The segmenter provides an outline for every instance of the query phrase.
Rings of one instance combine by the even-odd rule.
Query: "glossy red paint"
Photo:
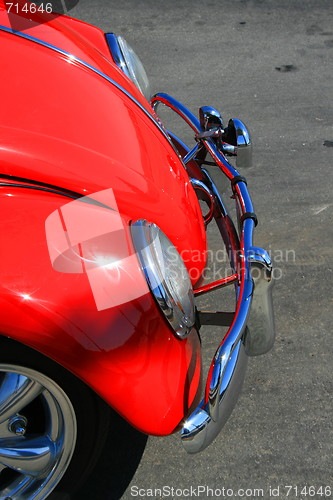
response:
[[[195,331],[186,339],[181,341],[175,338],[147,289],[145,294],[122,304],[98,311],[87,274],[57,272],[52,267],[45,237],[45,221],[54,211],[64,207],[68,200],[62,196],[18,187],[1,186],[2,233],[7,235],[7,244],[1,246],[1,309],[4,313],[1,320],[1,333],[26,344],[54,359],[88,384],[121,414],[140,430],[152,434],[168,434],[174,430],[193,401],[198,388],[200,371],[200,351],[198,338]],[[121,294],[123,285],[122,278],[113,282],[109,280],[110,294]],[[132,286],[138,286],[137,281],[141,272],[137,263],[136,275],[132,275]]]
[[[1,173],[40,181],[72,190],[85,195],[111,187],[115,190],[120,212],[126,214],[132,219],[145,218],[158,224],[166,233],[179,250],[205,248],[205,235],[200,208],[196,196],[185,171],[176,153],[151,120],[119,90],[102,77],[48,49],[11,34],[1,32],[1,62],[6,71],[15,77],[1,82],[2,95],[8,96],[2,105],[1,138]],[[204,262],[196,263],[189,257],[187,266],[203,268]]]
[[[147,101],[130,79],[114,64],[109,50],[105,41],[105,35],[103,31],[98,28],[68,16],[54,16],[53,14],[41,13],[27,13],[21,10],[26,0],[19,0],[14,4],[18,6],[20,15],[16,15],[16,11],[13,7],[9,16],[4,0],[0,0],[0,25],[8,27],[42,40],[71,54],[100,70],[120,83],[126,91],[132,95],[151,113],[151,107]]]
[[[155,223],[165,232],[181,253],[187,251],[186,265],[197,277],[204,270],[205,261],[198,262],[196,256],[205,255],[206,237],[199,204],[186,172],[177,154],[158,128],[136,104],[104,78],[70,58],[11,33],[0,32],[0,63],[4,74],[11,76],[0,81],[2,100],[0,131],[0,173],[5,176],[14,176],[44,183],[91,196],[109,189],[113,191],[129,245],[128,227],[131,221],[143,218]],[[200,382],[200,347],[195,329],[185,341],[175,337],[148,290],[145,294],[121,304],[98,310],[87,274],[60,272],[53,268],[46,240],[45,220],[71,200],[59,194],[21,187],[2,186],[0,199],[1,213],[1,233],[7,237],[1,246],[0,267],[1,333],[26,344],[55,360],[83,380],[138,429],[150,434],[164,435],[173,432],[195,400]],[[148,107],[148,103],[107,57],[107,48],[99,30],[69,19],[58,18],[50,22],[31,28],[30,33],[73,53],[108,74]],[[125,281],[121,280],[110,290],[110,294],[124,293]],[[6,15],[2,9],[0,23],[6,24]]]

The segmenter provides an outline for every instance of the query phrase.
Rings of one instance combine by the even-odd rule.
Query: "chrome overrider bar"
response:
[[[195,296],[232,284],[236,290],[236,309],[234,314],[226,313],[212,313],[213,318],[211,324],[230,325],[228,330],[217,349],[209,370],[203,399],[199,405],[189,416],[183,424],[181,435],[182,441],[187,453],[196,453],[208,446],[217,435],[227,420],[238,398],[245,375],[248,357],[265,353],[272,347],[275,338],[271,290],[273,282],[272,277],[272,267],[269,255],[265,250],[253,246],[253,231],[257,222],[245,179],[226,159],[227,154],[236,155],[241,148],[241,160],[244,166],[248,165],[251,141],[246,128],[239,120],[230,120],[227,128],[223,128],[222,119],[217,111],[208,107],[200,108],[200,121],[183,105],[167,94],[157,94],[150,100],[155,111],[160,102],[172,109],[185,120],[195,133],[196,144],[191,151],[173,134],[169,133],[171,140],[181,154],[185,167],[190,174],[192,184],[199,197],[207,202],[210,212],[203,218],[206,225],[214,218],[230,257],[230,263],[235,273],[224,279],[205,285],[194,291]],[[231,183],[234,198],[237,206],[238,232],[227,212],[220,195],[208,172],[200,167],[212,163],[219,168]],[[205,160],[208,152],[214,162]],[[197,167],[191,168],[191,162],[195,162]]]

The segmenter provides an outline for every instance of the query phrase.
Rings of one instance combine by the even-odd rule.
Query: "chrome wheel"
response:
[[[71,402],[61,387],[45,375],[33,369],[11,364],[0,364],[0,498],[11,500],[40,500],[46,498],[56,486],[64,474],[71,460],[76,442],[77,427],[75,413]]]

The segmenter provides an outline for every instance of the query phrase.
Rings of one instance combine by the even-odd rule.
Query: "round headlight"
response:
[[[113,33],[108,33],[106,37],[111,53],[115,62],[133,82],[147,99],[148,101],[151,96],[150,88],[148,78],[142,63],[137,55],[123,37],[114,35]]]
[[[145,220],[140,220],[131,225],[131,232],[134,246],[150,289],[164,314],[177,336],[184,337],[190,332],[195,322],[195,312],[193,291],[191,282],[186,268],[183,261],[176,248],[161,230],[156,225]]]

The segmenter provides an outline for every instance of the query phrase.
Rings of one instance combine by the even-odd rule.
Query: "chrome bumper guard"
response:
[[[218,347],[211,364],[207,379],[204,398],[183,424],[181,438],[187,453],[195,453],[201,451],[211,443],[226,422],[236,403],[244,380],[248,356],[254,356],[268,352],[273,345],[275,337],[272,298],[272,264],[267,251],[253,246],[253,232],[257,221],[254,212],[246,181],[226,159],[226,154],[237,154],[243,166],[247,166],[251,142],[246,127],[238,120],[230,120],[227,129],[223,128],[222,119],[217,111],[209,107],[200,108],[200,121],[186,108],[172,97],[165,94],[156,94],[151,101],[154,110],[160,102],[172,109],[185,120],[195,133],[197,143],[191,151],[175,136],[168,132],[171,141],[181,155],[199,198],[205,200],[210,208],[204,219],[206,225],[214,218],[230,257],[230,264],[234,271],[233,275],[193,290],[196,296],[234,283],[236,291],[236,311],[232,313],[202,313],[200,318],[202,323],[229,326],[228,330]],[[239,232],[237,232],[233,223],[227,212],[220,195],[208,172],[201,167],[205,164],[213,164],[205,160],[208,152],[213,162],[231,182],[234,198],[236,203]],[[195,162],[198,168],[191,168],[191,162]]]

